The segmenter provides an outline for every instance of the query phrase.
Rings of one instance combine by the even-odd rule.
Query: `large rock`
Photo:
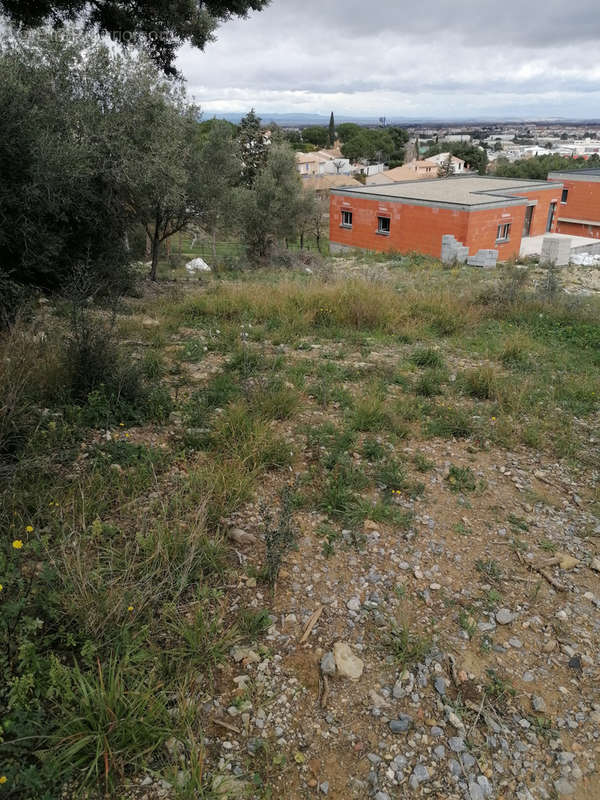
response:
[[[344,642],[338,642],[334,644],[333,651],[336,667],[341,677],[348,678],[355,681],[360,679],[364,668],[364,664],[362,660],[354,655],[348,643]]]
[[[186,264],[186,270],[191,273],[200,271],[201,272],[211,272],[211,268],[202,258],[198,257],[193,259]]]

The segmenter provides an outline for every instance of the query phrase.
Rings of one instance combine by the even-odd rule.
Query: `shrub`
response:
[[[247,402],[239,401],[229,405],[214,421],[213,429],[208,439],[209,446],[227,458],[238,458],[247,465],[248,470],[280,468],[289,464],[291,459],[290,446],[280,437],[276,435],[268,423],[254,415]]]
[[[491,400],[496,399],[498,394],[497,377],[495,370],[491,367],[483,367],[471,370],[464,374],[462,381],[464,392],[474,398],[482,400]]]
[[[445,479],[451,491],[457,493],[459,492],[474,491],[476,487],[475,475],[470,467],[458,467],[452,464]]]
[[[438,405],[433,408],[429,419],[425,424],[425,433],[430,436],[434,437],[451,438],[465,438],[470,436],[473,432],[473,427],[470,419],[464,411],[455,407]]]
[[[107,792],[129,772],[139,768],[161,747],[173,731],[165,694],[152,671],[137,668],[113,656],[103,667],[99,660],[96,674],[76,668],[72,672],[72,683],[69,700],[65,707],[65,697],[59,697],[56,710],[60,716],[57,730],[49,738],[49,756],[53,771],[64,778],[76,775],[78,780],[87,785],[102,785]]]
[[[445,377],[445,373],[439,369],[427,369],[419,378],[415,385],[415,393],[420,396],[427,397],[432,397],[442,394],[442,383]]]
[[[411,357],[411,361],[416,365],[420,367],[439,368],[444,367],[444,361],[442,356],[437,350],[430,348],[421,348],[414,351]]]

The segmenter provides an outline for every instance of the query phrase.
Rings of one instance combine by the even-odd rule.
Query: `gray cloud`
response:
[[[217,40],[203,53],[185,48],[178,63],[188,80],[190,91],[206,110],[244,110],[252,105],[264,111],[306,111],[395,116],[475,116],[479,114],[551,115],[600,117],[600,63],[597,56],[600,33],[600,17],[592,0],[575,0],[570,4],[556,0],[531,0],[528,5],[513,0],[491,5],[480,0],[432,0],[427,4],[400,4],[391,1],[368,4],[354,0],[305,0],[300,4],[285,0],[274,0],[268,9],[244,21],[231,22],[220,29]]]

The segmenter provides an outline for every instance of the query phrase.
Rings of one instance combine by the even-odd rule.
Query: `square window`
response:
[[[343,227],[352,228],[352,216],[353,216],[351,211],[342,210],[341,215],[342,219],[341,226]]]
[[[509,241],[510,237],[511,223],[506,223],[498,225],[497,232],[497,242],[504,242]]]
[[[561,198],[561,202],[562,204],[566,204],[567,203],[568,195],[568,189],[563,189],[562,192]]]
[[[378,216],[378,225],[377,232],[378,234],[389,235],[390,231],[390,218]]]

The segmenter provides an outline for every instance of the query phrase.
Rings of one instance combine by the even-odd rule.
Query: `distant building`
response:
[[[345,187],[360,187],[363,185],[359,181],[349,175],[331,174],[332,175],[310,176],[303,178],[302,183],[304,188],[315,190],[318,194],[327,194],[330,189]]]
[[[600,238],[600,168],[593,168],[550,172],[548,176],[548,182],[558,182],[562,185],[559,209],[557,219],[557,233],[596,238]]]
[[[474,255],[481,249],[497,249],[501,260],[518,257],[522,238],[555,231],[556,211],[560,200],[562,185],[548,182],[468,175],[438,179],[405,181],[381,185],[346,188],[333,188],[330,192],[330,244],[333,251],[355,248],[374,251],[420,252],[440,258],[443,234],[451,234],[469,249],[469,254]]]
[[[328,151],[322,150],[320,151],[307,153],[299,152],[295,153],[296,159],[296,166],[298,171],[302,177],[324,175],[350,175],[353,170],[349,160],[340,155],[336,155],[334,151]]]
[[[390,170],[384,171],[373,176],[367,177],[366,182],[367,185],[380,185],[385,183],[419,179],[424,178],[434,178],[438,176],[438,166],[435,162],[428,160],[414,160],[408,163]]]
[[[434,162],[439,167],[443,164],[447,163],[450,157],[453,173],[457,175],[464,173],[466,170],[465,165],[465,161],[447,152],[438,154],[427,156],[427,161]]]

